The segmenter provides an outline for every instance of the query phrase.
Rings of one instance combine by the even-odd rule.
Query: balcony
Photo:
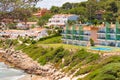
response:
[[[105,43],[99,43],[99,45],[107,46],[106,45]]]
[[[98,39],[107,39],[104,37],[98,37]]]
[[[106,32],[109,33],[115,33],[115,29],[113,28],[106,28]]]
[[[83,40],[79,40],[82,41],[90,41],[86,39],[81,39]]]
[[[68,39],[72,40],[74,38],[65,38]]]
[[[115,42],[112,42],[108,43],[108,46],[115,46],[117,44]]]
[[[84,35],[84,33],[82,32],[78,33],[81,35]]]
[[[107,38],[107,40],[117,40],[114,38]]]
[[[84,35],[90,35],[91,33],[91,31],[84,31]]]
[[[114,30],[111,30],[107,31],[107,33],[115,33],[115,31]]]
[[[63,35],[66,34],[65,30],[64,32],[63,30],[61,34]]]
[[[89,41],[89,39],[83,39],[85,38],[79,40],[83,41]]]
[[[89,36],[91,34],[89,33],[81,32],[80,35],[85,35]]]
[[[115,39],[118,40],[120,41],[120,38]]]
[[[99,30],[98,33],[105,33],[105,30]]]
[[[72,34],[72,31],[71,30],[67,30],[66,33],[67,34]]]
[[[79,32],[76,30],[74,30],[73,34],[79,35]]]
[[[116,29],[116,34],[120,34],[120,29]]]
[[[62,39],[66,39],[66,36],[62,36]]]
[[[90,33],[84,33],[84,35],[86,35],[90,36]]]
[[[120,30],[119,32],[116,32],[116,34],[120,34]]]
[[[76,38],[76,40],[79,40],[79,38]]]
[[[117,35],[116,38],[116,40],[120,40],[120,35]]]

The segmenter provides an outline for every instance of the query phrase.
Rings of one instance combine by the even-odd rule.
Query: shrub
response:
[[[41,56],[43,57],[40,57],[38,61],[41,65],[45,65],[47,61],[46,62],[45,56]]]
[[[93,46],[95,45],[93,39],[90,39],[90,43],[92,47]]]
[[[110,63],[106,65],[105,65],[102,67],[98,68],[94,71],[84,78],[82,79],[85,80],[117,80],[115,79],[120,77],[116,74],[119,73],[120,69],[120,63]]]
[[[80,68],[80,70],[74,75],[76,76],[87,73],[91,71],[93,71],[91,70],[95,67],[91,65],[89,66],[84,67],[86,68]]]

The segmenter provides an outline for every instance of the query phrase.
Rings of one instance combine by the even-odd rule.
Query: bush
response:
[[[39,41],[43,41],[47,39],[54,38],[52,37],[57,37],[59,36],[55,34],[50,36],[44,37],[39,39]]]
[[[98,69],[97,69],[84,78],[82,79],[85,80],[115,80],[120,77],[116,74],[120,72],[120,63],[110,63],[106,65],[105,65],[102,67]]]
[[[46,62],[45,56],[41,56],[43,57],[40,57],[38,61],[41,65],[45,65],[47,61]]]
[[[58,36],[56,37],[49,38],[44,40],[44,39],[34,44],[27,46],[23,44],[16,47],[18,49],[22,49],[22,51],[29,55],[29,56],[35,60],[37,60],[40,64],[44,65],[49,62],[53,63],[56,66],[54,67],[61,68],[59,67],[63,68],[63,71],[68,72],[72,72],[68,74],[70,74],[78,69],[80,69],[75,75],[77,76],[81,74],[83,74],[90,73],[82,79],[77,79],[80,80],[116,80],[114,79],[119,80],[120,78],[120,56],[114,56],[110,57],[100,58],[99,54],[94,54],[90,52],[88,52],[84,49],[78,49],[74,51],[70,52],[69,49],[67,50],[62,47],[44,47],[44,46],[42,47],[38,44],[41,43],[51,43],[55,40],[54,39],[58,38]],[[64,59],[64,63],[62,63],[62,59]],[[67,68],[64,68],[65,67]]]
[[[69,56],[65,58],[64,66],[68,66],[71,62],[71,56]]]
[[[95,46],[93,39],[90,39],[90,42],[91,46]]]
[[[77,76],[83,74],[89,73],[91,71],[93,71],[91,70],[95,67],[91,65],[89,66],[84,67],[86,68],[80,68],[80,70],[74,75]]]

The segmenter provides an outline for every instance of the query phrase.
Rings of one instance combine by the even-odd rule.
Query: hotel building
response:
[[[0,37],[3,38],[16,39],[20,36],[21,37],[25,38],[26,37],[31,37],[35,40],[39,40],[40,38],[48,36],[47,31],[47,29],[43,28],[32,28],[34,29],[24,30],[0,30]]]
[[[71,26],[73,27],[69,26],[71,27],[67,26],[65,27],[62,33],[62,37],[63,43],[68,44],[78,45],[83,46],[90,46],[90,39],[94,40],[94,42],[96,45],[111,46],[120,47],[120,26],[118,22],[115,23],[117,24],[112,24],[105,22],[107,23],[97,26],[91,26],[83,25]]]
[[[120,47],[120,26],[118,22],[115,23],[117,24],[110,24],[106,22],[106,25],[102,27],[99,28],[97,35],[98,35],[98,39],[99,45],[112,46]]]
[[[93,26],[81,25],[77,25],[75,26],[71,26],[73,27],[66,26],[63,31],[62,36],[63,43],[76,45],[85,46],[89,46],[90,45],[90,41],[89,41],[91,37],[95,42],[96,44],[97,42],[97,35],[94,35],[98,33],[97,32],[98,28]]]
[[[77,21],[79,17],[78,15],[70,14],[58,14],[54,15],[51,19],[50,17],[49,21],[46,26],[57,26],[64,27],[68,21],[69,20],[73,21]]]

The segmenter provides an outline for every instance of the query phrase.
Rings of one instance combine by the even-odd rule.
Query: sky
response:
[[[43,0],[39,2],[38,1],[37,7],[50,9],[52,6],[63,6],[61,5],[67,2],[76,3],[77,2],[86,1],[88,0]]]

